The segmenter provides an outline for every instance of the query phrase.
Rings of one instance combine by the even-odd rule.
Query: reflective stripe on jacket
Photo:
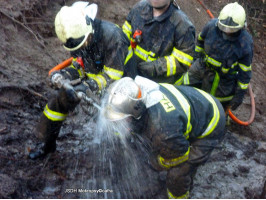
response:
[[[126,61],[132,58],[132,51],[137,57],[136,63],[145,62],[153,62],[152,65],[158,68],[156,77],[152,77],[151,79],[157,82],[162,82],[175,83],[181,78],[182,74],[186,71],[193,61],[193,57],[192,57],[195,46],[194,39],[195,41],[195,29],[193,25],[183,12],[172,4],[170,6],[166,12],[157,18],[153,18],[153,13],[152,8],[146,0],[144,0],[136,4],[129,14],[123,26],[123,30],[130,40],[132,40],[133,33],[138,29],[142,31],[142,41],[136,45],[136,48],[129,52]]]
[[[116,80],[120,79],[123,75],[124,71],[124,64],[128,51],[129,41],[123,32],[119,27],[112,23],[102,20],[95,19],[95,32],[93,38],[93,42],[86,49],[78,50],[70,53],[74,57],[82,57],[85,68],[85,73],[88,78],[95,80],[98,85],[100,91],[107,87],[111,83]],[[82,70],[76,69],[81,77],[82,75]],[[80,78],[75,76],[74,76],[73,79]],[[75,68],[72,64],[71,68]]]
[[[251,66],[253,55],[253,43],[252,38],[248,32],[244,29],[239,32],[234,36],[229,39],[224,39],[223,34],[217,26],[217,19],[213,19],[204,27],[202,31],[199,35],[197,39],[197,44],[195,50],[196,52],[204,54],[205,58],[206,66],[213,70],[214,75],[210,78],[208,77],[209,81],[212,85],[209,92],[223,102],[227,101],[232,99],[234,94],[237,89],[243,90],[247,90],[252,74],[252,70]],[[189,77],[186,77],[185,82],[186,84],[189,83]]]
[[[144,117],[147,121],[147,126],[142,130],[145,135],[153,141],[153,146],[156,152],[158,152],[157,157],[158,163],[163,167],[167,169],[178,165],[188,160],[190,148],[189,147],[189,139],[200,139],[209,136],[216,127],[220,119],[220,113],[224,112],[221,106],[218,108],[217,104],[212,96],[203,91],[191,87],[181,86],[175,86],[168,84],[160,84],[160,90],[163,94],[164,98],[157,104],[148,109],[148,111]]]

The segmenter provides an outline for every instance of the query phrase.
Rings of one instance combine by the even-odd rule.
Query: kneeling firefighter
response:
[[[77,95],[76,91],[82,91],[87,94],[92,95],[101,96],[104,90],[114,81],[119,79],[123,76],[124,66],[124,61],[127,55],[129,42],[127,38],[119,27],[112,23],[95,18],[97,13],[97,5],[82,1],[78,1],[71,6],[63,6],[56,16],[55,21],[55,29],[57,36],[63,44],[64,48],[71,53],[73,58],[72,65],[64,69],[55,72],[50,75],[50,80],[52,85],[60,89],[57,95],[52,97],[48,102],[44,110],[37,128],[37,135],[42,141],[34,150],[30,152],[29,157],[33,159],[46,155],[47,153],[54,152],[56,148],[56,140],[63,122],[66,118],[68,113],[74,109],[80,100]],[[74,87],[61,87],[64,80],[76,80],[81,79],[81,83]]]
[[[192,180],[198,166],[206,162],[214,148],[220,143],[224,136],[225,132],[225,116],[223,108],[219,101],[209,94],[201,90],[186,86],[175,86],[163,83],[159,84],[145,78],[138,76],[134,80],[128,77],[123,78],[113,83],[108,90],[108,100],[104,110],[106,118],[111,121],[126,120],[132,123],[133,133],[148,138],[152,146],[152,150],[149,162],[154,169],[159,170],[167,170],[167,177],[166,181],[167,191],[168,198],[188,198]]]

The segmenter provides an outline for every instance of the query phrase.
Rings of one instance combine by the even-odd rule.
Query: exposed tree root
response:
[[[48,99],[41,94],[37,92],[35,92],[35,91],[24,86],[10,85],[6,85],[8,86],[4,86],[0,87],[0,91],[9,90],[18,90],[18,91],[31,94],[33,96],[35,96],[41,99],[42,100],[43,100],[47,101]]]

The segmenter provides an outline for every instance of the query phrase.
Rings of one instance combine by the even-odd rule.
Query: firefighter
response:
[[[127,76],[135,78],[136,74],[152,79],[157,82],[165,82],[180,85],[183,80],[183,75],[191,64],[193,60],[193,54],[195,46],[195,27],[188,18],[172,0],[163,0],[159,1],[155,0],[142,0],[134,6],[134,8],[130,11],[122,28],[124,32],[131,41],[131,45],[126,59],[125,72]]]
[[[246,14],[244,8],[236,2],[227,5],[222,9],[218,18],[219,19],[214,19],[207,23],[198,37],[195,52],[197,58],[189,70],[184,76],[184,84],[198,87],[211,94],[217,98],[223,105],[225,109],[230,108],[234,111],[242,102],[250,81],[252,72],[251,70],[251,66],[253,55],[253,43],[252,38],[245,28],[246,26]]]
[[[167,177],[166,181],[167,191],[168,198],[188,198],[190,187],[194,175],[198,166],[206,162],[214,148],[220,143],[224,136],[225,132],[225,116],[223,108],[220,102],[211,95],[199,89],[186,86],[175,86],[167,83],[159,84],[144,77],[136,76],[135,80],[129,77],[123,78],[113,83],[108,89],[108,99],[103,111],[107,119],[116,123],[120,120],[130,121],[132,133],[141,135],[150,141],[152,148],[152,153],[150,157],[150,162],[152,167],[157,170],[167,170]]]
[[[55,29],[57,36],[62,43],[64,48],[69,51],[73,59],[72,65],[63,70],[57,71],[50,76],[51,84],[58,86],[62,80],[75,80],[79,78],[84,81],[76,87],[75,91],[71,88],[66,89],[62,87],[59,91],[57,96],[51,98],[46,105],[37,128],[37,136],[43,141],[37,145],[35,149],[30,152],[29,157],[34,159],[45,155],[56,150],[56,142],[62,123],[66,118],[68,113],[73,110],[80,100],[76,95],[76,91],[82,91],[88,94],[94,94],[100,96],[108,85],[112,82],[119,79],[123,76],[124,66],[124,61],[128,51],[129,41],[120,28],[112,23],[95,18],[97,13],[97,5],[86,2],[79,1],[70,6],[63,6],[57,14],[55,20]]]

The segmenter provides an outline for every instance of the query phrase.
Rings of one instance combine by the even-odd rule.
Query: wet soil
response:
[[[153,171],[147,163],[146,155],[137,139],[128,141],[131,150],[120,144],[99,143],[99,135],[96,123],[79,108],[67,119],[61,131],[57,144],[57,151],[44,159],[33,161],[27,158],[28,150],[33,147],[37,140],[34,134],[35,127],[50,94],[55,92],[47,85],[47,77],[49,69],[68,58],[69,54],[63,48],[55,35],[53,23],[54,17],[61,6],[72,4],[73,0],[44,1],[32,0],[1,0],[0,9],[0,150],[0,198],[165,198],[165,174]],[[220,146],[215,149],[209,161],[199,168],[195,176],[193,188],[191,192],[191,198],[266,198],[266,150],[265,117],[266,107],[264,102],[265,96],[265,29],[257,29],[253,37],[254,43],[253,77],[251,81],[256,103],[256,113],[254,122],[248,127],[241,126],[231,121],[226,137]],[[129,10],[137,1],[113,0],[93,0],[99,4],[99,18],[109,20],[121,26]],[[178,0],[181,9],[185,11],[199,32],[209,18],[197,1],[193,0],[182,1]],[[234,113],[240,118],[245,120],[249,119],[250,109],[249,95],[245,96],[244,104]],[[215,2],[206,0],[205,2],[216,17],[225,4],[233,1],[225,0]],[[255,31],[251,24],[249,28]]]

